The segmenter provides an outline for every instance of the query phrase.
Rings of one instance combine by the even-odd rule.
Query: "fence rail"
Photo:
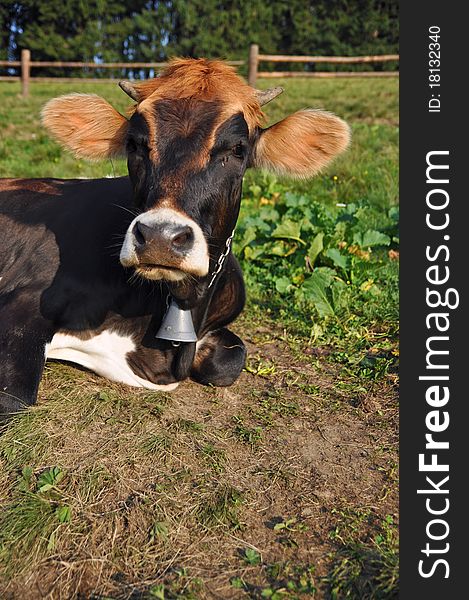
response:
[[[263,61],[280,62],[300,62],[323,63],[338,63],[342,64],[353,63],[361,63],[382,62],[399,60],[399,55],[382,55],[360,56],[348,57],[350,56],[297,56],[275,55],[269,55],[264,54],[258,55],[258,59]]]
[[[398,61],[400,56],[395,54],[362,56],[295,56],[260,54],[258,44],[251,44],[249,48],[248,61],[248,84],[255,86],[258,78],[291,78],[300,77],[323,78],[366,77],[395,77],[399,75],[398,71],[264,71],[259,71],[259,63],[264,62],[282,63],[335,64],[363,64]],[[115,82],[115,79],[107,79],[63,77],[31,77],[31,69],[37,67],[67,68],[106,69],[128,68],[133,69],[160,69],[166,66],[166,62],[119,62],[103,63],[71,61],[32,61],[30,50],[22,49],[20,61],[0,61],[0,67],[20,68],[20,75],[0,76],[0,81],[21,81],[22,95],[26,98],[29,94],[29,85],[31,80],[46,82],[62,82],[66,81],[83,82]],[[245,60],[226,61],[233,66],[241,66],[246,64]]]
[[[367,71],[345,72],[313,71],[309,72],[295,71],[276,71],[272,72],[257,72],[257,78],[318,78],[361,78],[392,77],[397,77],[399,72],[393,71]]]
[[[258,78],[293,77],[333,78],[356,77],[395,77],[399,75],[397,71],[322,71],[259,71],[259,62],[287,63],[306,63],[315,64],[319,63],[340,64],[364,64],[395,61],[399,61],[399,55],[394,54],[347,57],[343,56],[295,56],[260,54],[258,44],[251,44],[249,49],[248,66],[248,82],[251,86],[255,86]]]

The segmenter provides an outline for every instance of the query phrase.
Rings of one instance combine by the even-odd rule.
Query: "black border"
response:
[[[401,267],[401,306],[400,485],[400,596],[403,600],[422,598],[429,600],[469,598],[466,581],[469,540],[466,514],[469,494],[469,467],[466,463],[469,443],[468,395],[465,378],[466,364],[466,339],[468,326],[466,274],[468,270],[469,238],[469,218],[466,214],[469,166],[463,142],[468,132],[466,90],[469,29],[464,2],[447,2],[430,0],[422,3],[408,1],[400,3],[400,123]],[[437,246],[443,236],[442,232],[432,232],[426,225],[426,195],[429,188],[425,176],[427,151],[449,150],[449,185],[445,186],[450,195],[448,235],[450,279],[448,286],[458,289],[460,300],[459,308],[450,311],[449,350],[450,399],[446,408],[450,416],[450,426],[440,439],[449,439],[450,449],[439,453],[449,464],[449,511],[444,515],[450,527],[448,538],[449,552],[440,556],[449,562],[449,578],[444,577],[446,569],[440,566],[430,578],[422,578],[418,572],[419,560],[426,557],[420,552],[427,540],[425,529],[430,518],[425,508],[425,496],[417,495],[417,489],[425,487],[425,474],[419,473],[418,455],[424,451],[426,427],[425,417],[430,408],[424,399],[428,383],[417,378],[425,372],[426,340],[429,335],[424,319],[430,310],[426,304],[426,270],[429,265],[425,255],[426,245]],[[428,102],[432,92],[428,85],[429,47],[428,28],[435,24],[441,28],[441,113],[428,113]],[[442,473],[435,473],[435,480],[441,479]]]

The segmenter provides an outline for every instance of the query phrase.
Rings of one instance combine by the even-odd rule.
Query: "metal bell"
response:
[[[181,309],[175,300],[171,298],[171,302],[160,327],[155,337],[176,342],[197,342],[197,336],[194,329],[191,312],[190,310]]]

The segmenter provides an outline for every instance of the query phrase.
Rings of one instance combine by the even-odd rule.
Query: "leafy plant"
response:
[[[367,600],[389,600],[397,598],[399,586],[399,562],[397,530],[391,515],[387,515],[381,522],[377,523],[375,536],[365,536],[361,531],[364,523],[372,518],[369,511],[355,511],[345,510],[336,512],[339,516],[339,520],[331,536],[339,545],[331,571],[323,581],[328,585],[331,599],[336,600],[360,598]]]
[[[289,531],[293,532],[298,531],[303,531],[307,529],[307,526],[301,523],[298,523],[297,519],[294,517],[278,523],[273,526],[274,531]]]
[[[6,572],[14,567],[16,556],[25,555],[39,557],[54,550],[58,534],[63,525],[70,522],[72,518],[72,511],[69,505],[63,503],[63,493],[58,487],[66,472],[59,467],[54,467],[42,472],[36,480],[33,467],[26,465],[22,470],[17,482],[11,503],[5,506],[0,516],[0,560]],[[22,570],[28,564],[23,561]]]
[[[270,175],[269,183],[263,188],[251,186],[245,202],[236,237],[236,249],[249,276],[254,276],[272,290],[284,296],[291,296],[296,300],[315,309],[321,318],[337,317],[345,313],[351,294],[348,286],[353,285],[353,292],[363,299],[370,288],[359,287],[369,278],[370,272],[374,272],[376,264],[386,255],[382,252],[397,242],[398,209],[394,207],[386,211],[372,206],[364,200],[334,207],[324,205],[305,194],[290,192]],[[380,293],[380,284],[385,282],[375,282],[374,293]],[[375,228],[366,227],[367,222],[373,224]]]
[[[239,416],[235,415],[232,419],[235,424],[234,431],[237,438],[244,443],[249,444],[253,446],[261,440],[262,434],[262,427],[258,426],[254,427],[248,427],[244,422],[243,418]]]
[[[58,467],[53,467],[48,470],[43,472],[39,477],[37,483],[38,491],[42,493],[47,492],[51,490],[57,486],[64,476],[64,471]]]
[[[346,179],[335,177],[312,183],[310,191],[305,183],[300,191],[292,192],[290,186],[269,175],[265,175],[246,188],[235,238],[235,252],[240,260],[252,304],[262,311],[279,317],[284,323],[293,325],[301,336],[307,337],[316,344],[329,346],[331,359],[345,364],[349,374],[372,379],[384,376],[396,368],[397,355],[389,351],[397,349],[399,211],[398,206],[385,207],[370,197],[361,196],[357,199]],[[245,370],[256,375],[269,376],[268,365],[257,363],[251,359]],[[388,339],[386,347],[373,344],[374,331],[383,331]],[[328,192],[336,199],[334,204],[317,194],[319,185],[325,188],[333,186]],[[380,360],[385,354],[387,358],[386,364]]]
[[[261,557],[259,553],[254,549],[249,547],[245,549],[243,556],[243,560],[248,564],[252,566],[258,565],[261,561]]]
[[[241,525],[238,514],[243,502],[243,496],[241,492],[235,488],[231,486],[223,484],[218,486],[209,496],[204,499],[197,511],[197,516],[200,523],[206,527],[223,526],[233,530],[239,529]]]

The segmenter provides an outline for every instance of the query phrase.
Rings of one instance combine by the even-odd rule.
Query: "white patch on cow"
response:
[[[132,370],[127,362],[126,357],[128,353],[134,351],[136,347],[132,339],[114,332],[105,331],[87,340],[82,340],[72,335],[59,333],[55,334],[51,342],[46,345],[45,351],[46,359],[56,359],[69,361],[80,365],[110,380],[136,387],[141,387],[153,390],[171,391],[178,387],[178,382],[166,385],[158,385],[137,376]]]
[[[194,240],[193,247],[179,264],[177,269],[174,269],[175,273],[181,272],[181,277],[174,277],[178,280],[184,276],[184,271],[199,276],[203,276],[207,275],[209,267],[209,256],[207,243],[201,229],[198,224],[187,216],[170,208],[160,208],[147,211],[138,216],[132,221],[127,230],[120,254],[120,262],[125,267],[134,267],[138,266],[138,258],[135,249],[135,237],[133,232],[136,223],[139,222],[150,227],[163,223],[169,223],[181,226],[189,226],[193,230],[194,236]],[[171,279],[171,276],[166,276],[165,278]]]

